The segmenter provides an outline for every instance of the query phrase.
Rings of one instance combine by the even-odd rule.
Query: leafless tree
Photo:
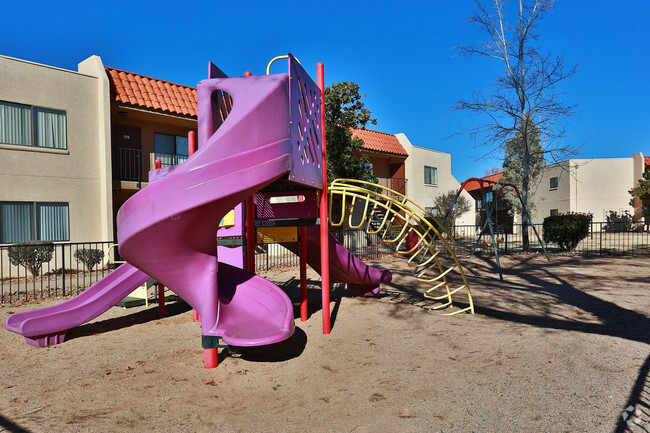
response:
[[[486,121],[466,131],[478,144],[488,146],[488,153],[502,152],[508,140],[516,136],[522,140],[521,161],[523,182],[519,186],[524,204],[528,203],[531,155],[529,143],[531,139],[533,128],[537,128],[544,144],[545,160],[559,161],[575,154],[576,149],[561,143],[566,131],[564,121],[575,112],[576,105],[566,103],[557,88],[559,83],[573,76],[576,72],[576,66],[565,68],[563,58],[542,52],[537,31],[539,22],[551,12],[555,0],[520,0],[512,6],[505,0],[475,1],[475,11],[469,18],[470,22],[478,26],[487,36],[485,40],[471,45],[462,45],[456,48],[463,55],[485,57],[499,61],[503,68],[490,90],[482,93],[474,91],[470,98],[458,101],[455,108],[482,115]],[[524,248],[528,250],[527,221],[522,214]],[[508,11],[516,18],[512,23],[507,20]]]

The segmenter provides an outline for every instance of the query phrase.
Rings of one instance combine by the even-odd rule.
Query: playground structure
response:
[[[492,208],[490,209],[485,188],[485,183],[483,179],[475,178],[469,178],[462,183],[450,207],[445,214],[441,223],[443,226],[462,192],[466,187],[469,182],[478,182],[481,193],[481,198],[485,204],[486,212],[486,220],[480,231],[470,256],[474,254],[476,247],[480,244],[487,247],[492,245],[499,274],[500,280],[503,280],[503,276],[499,258],[498,244],[502,240],[494,235],[494,225],[491,219]],[[509,187],[513,188],[521,204],[524,217],[533,229],[534,233],[543,249],[543,253],[549,262],[551,261],[547,251],[533,223],[527,207],[525,204],[517,187],[510,183],[494,183],[491,188],[499,187],[498,191],[491,201],[494,205],[495,216],[497,213],[497,199],[502,193],[505,187]],[[489,228],[491,240],[491,244],[481,240],[486,228]]]
[[[323,334],[330,333],[330,281],[346,283],[350,294],[371,296],[379,294],[379,284],[391,281],[391,272],[372,268],[355,257],[328,233],[328,196],[365,204],[366,214],[375,222],[383,211],[379,225],[367,226],[397,246],[398,253],[410,256],[409,265],[416,267],[419,280],[435,283],[424,296],[443,301],[440,308],[452,306],[452,296],[464,289],[468,306],[452,313],[474,310],[469,287],[453,251],[453,238],[443,229],[434,225],[415,211],[426,212],[403,196],[395,201],[373,191],[376,186],[334,181],[329,195],[326,180],[323,66],[319,64],[317,86],[292,55],[288,55],[288,73],[259,76],[228,77],[210,62],[208,79],[198,83],[198,148],[183,164],[152,170],[149,185],[127,200],[117,215],[119,252],[127,262],[76,297],[54,306],[9,316],[5,324],[7,329],[23,335],[29,344],[41,347],[64,342],[66,330],[96,318],[151,278],[179,295],[200,316],[205,368],[217,366],[217,349],[223,345],[252,346],[271,344],[287,339],[295,332],[293,304],[281,288],[254,273],[255,230],[264,227],[272,238],[280,236],[271,229],[296,228],[299,236],[279,240],[301,256],[301,320],[307,320],[306,264],[321,274]],[[454,269],[461,275],[462,286],[451,289],[446,275]],[[452,267],[442,265],[443,252],[453,259]]]
[[[172,290],[197,311],[201,321],[205,367],[215,367],[220,340],[229,345],[250,346],[269,344],[289,338],[294,333],[293,306],[287,295],[279,287],[247,270],[217,261],[217,239],[218,222],[241,202],[253,203],[254,195],[285,192],[310,198],[305,201],[279,207],[283,214],[272,215],[273,224],[303,226],[322,222],[318,231],[302,229],[301,245],[309,241],[320,244],[320,264],[310,263],[322,273],[323,291],[323,333],[329,333],[329,237],[327,227],[327,201],[325,175],[323,68],[319,65],[318,87],[295,59],[288,55],[288,73],[260,76],[228,77],[211,63],[208,78],[198,84],[199,149],[183,164],[151,171],[149,185],[129,199],[121,208],[117,216],[119,252],[126,262],[106,277],[73,299],[51,307],[13,315],[7,319],[5,327],[24,336],[29,344],[42,347],[63,342],[67,330],[97,317],[151,277]],[[380,282],[391,280],[388,271],[371,272],[367,266],[334,244],[333,252],[341,259],[333,264],[359,270],[352,284],[362,285],[364,293],[375,292]],[[320,201],[317,215],[304,215],[314,209],[304,205]],[[254,236],[249,235],[246,250],[254,249]],[[246,224],[246,234],[254,233],[254,224]],[[336,275],[354,274],[343,269],[337,269]],[[250,209],[246,216],[246,221],[255,221]]]

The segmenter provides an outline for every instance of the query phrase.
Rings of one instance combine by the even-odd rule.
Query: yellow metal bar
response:
[[[282,56],[277,56],[272,59],[268,64],[266,70],[266,75],[270,75],[270,68],[272,64],[273,63],[278,60],[283,59],[288,59],[288,55],[280,55]],[[294,55],[294,57],[299,64],[300,64],[300,61]]]
[[[115,264],[122,264],[126,262],[124,261],[116,261],[111,258],[110,253],[114,247],[115,248],[118,247],[118,244],[112,244],[106,252],[106,257],[109,262]]]

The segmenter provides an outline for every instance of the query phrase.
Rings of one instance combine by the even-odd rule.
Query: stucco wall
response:
[[[619,212],[627,210],[633,213],[633,208],[629,205],[630,197],[628,190],[632,188],[636,181],[634,175],[633,158],[600,158],[598,159],[574,159],[547,166],[543,172],[541,180],[535,192],[536,209],[533,213],[533,221],[540,224],[545,216],[550,215],[551,209],[557,209],[559,213],[576,212],[587,213],[594,210],[594,222],[605,221],[607,212],[611,210]],[[550,180],[553,176],[559,178],[558,189],[550,189]]]
[[[69,202],[70,242],[111,240],[112,236],[112,224],[106,198],[108,185],[107,180],[106,143],[99,113],[104,105],[99,90],[99,77],[51,67],[8,57],[0,56],[0,100],[65,111],[67,126],[67,149],[63,150],[0,144],[0,201]]]
[[[409,155],[405,162],[407,185],[407,196],[424,208],[433,207],[435,198],[452,190],[456,193],[461,185],[451,173],[451,154],[415,146],[409,141],[405,134],[401,133],[395,135]],[[471,203],[471,210],[460,216],[455,223],[459,225],[474,224],[474,199],[465,191],[461,194]],[[424,166],[436,167],[438,175],[438,185],[425,185],[424,180]]]

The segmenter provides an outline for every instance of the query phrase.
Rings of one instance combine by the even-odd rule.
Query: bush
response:
[[[49,241],[31,241],[12,244],[8,249],[8,255],[11,264],[15,266],[21,266],[28,270],[34,277],[40,274],[43,263],[49,262],[52,258],[54,250],[54,244]]]
[[[619,215],[616,211],[609,211],[606,217],[607,221],[603,228],[605,232],[621,232],[632,231],[633,225],[632,226],[633,219],[632,215],[626,210]]]
[[[95,249],[78,249],[74,254],[74,258],[79,262],[84,264],[88,271],[92,271],[93,268],[103,260],[104,254],[103,250]]]
[[[552,242],[558,244],[562,251],[575,249],[579,242],[588,236],[591,219],[590,215],[579,213],[569,213],[571,214],[553,215],[545,218],[543,222],[543,237],[545,242]]]

